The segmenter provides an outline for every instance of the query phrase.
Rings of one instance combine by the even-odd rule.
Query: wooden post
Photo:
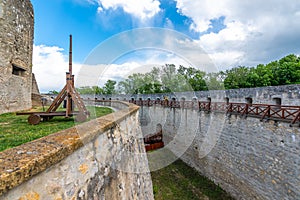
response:
[[[70,35],[69,48],[69,72],[66,73],[66,77],[67,91],[67,104],[66,113],[66,117],[69,117],[70,115],[73,111],[73,105],[72,98],[70,94],[72,91],[73,86],[74,88],[74,77],[72,73],[72,35]]]
[[[69,54],[69,72],[72,77],[72,35],[70,35],[70,39]]]
[[[71,90],[72,84],[71,76],[69,72],[67,72],[66,75],[67,91],[67,98],[66,113],[66,117],[69,117],[70,113],[71,115],[72,109],[72,99],[70,94]]]

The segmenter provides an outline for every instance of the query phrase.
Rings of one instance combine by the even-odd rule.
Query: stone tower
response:
[[[34,14],[32,5],[30,0],[0,0],[0,113],[10,112],[28,109],[31,107],[32,79],[32,56],[33,46],[34,24]]]

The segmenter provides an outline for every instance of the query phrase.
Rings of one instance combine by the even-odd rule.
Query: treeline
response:
[[[179,66],[179,68],[172,64],[167,64],[161,67],[156,67],[147,73],[138,73],[130,75],[128,78],[118,82],[112,80],[108,80],[103,87],[95,86],[89,87],[83,87],[76,89],[82,94],[142,94],[165,93],[173,92],[194,91],[216,90],[245,88],[256,87],[272,86],[292,84],[296,84],[300,83],[300,57],[293,54],[291,54],[277,61],[274,61],[266,65],[260,64],[255,67],[250,67],[240,66],[228,70],[215,73],[207,73],[195,68],[189,67]]]
[[[154,67],[150,72],[146,73],[136,73],[131,75],[127,78],[117,83],[116,81],[108,80],[105,84],[103,88],[96,86],[89,87],[89,86],[77,88],[77,91],[82,94],[103,94],[107,95],[114,94],[143,94],[164,93],[175,92],[192,91],[196,91],[212,89],[224,89],[220,74],[218,73],[211,73],[207,74],[197,69],[190,67],[179,66],[178,70],[174,64],[167,64],[161,67]]]
[[[292,54],[283,58],[278,61],[274,61],[266,65],[260,64],[255,67],[251,68],[246,67],[242,66],[230,69],[223,72],[225,76],[224,83],[225,89],[249,88],[253,87],[274,86],[292,84],[300,84],[300,57]]]

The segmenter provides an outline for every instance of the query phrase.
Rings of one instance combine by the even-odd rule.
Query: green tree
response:
[[[257,87],[271,86],[272,85],[273,75],[271,68],[262,64],[259,64],[255,69],[255,73],[257,74],[256,83],[257,83],[256,86]]]
[[[180,66],[178,70],[178,73],[185,77],[185,78],[188,82],[190,86],[191,86],[193,91],[199,91],[208,90],[208,88],[206,82],[206,78],[205,80],[206,73],[197,69],[191,67],[187,68],[183,66]]]
[[[226,70],[226,77],[224,81],[224,85],[225,89],[232,89],[245,88],[250,87],[248,86],[252,84],[250,83],[248,83],[247,80],[250,72],[249,68],[248,68],[244,66],[238,66],[240,67],[236,67],[229,70]]]
[[[208,90],[222,90],[224,89],[224,85],[222,79],[223,77],[223,73],[219,72],[217,73],[208,73],[206,76],[205,80]]]
[[[103,88],[102,88],[98,86],[92,86],[92,91],[93,89],[94,94],[99,95],[100,94],[104,94],[104,92]]]
[[[289,84],[298,83],[300,79],[300,66],[299,57],[293,54],[291,54],[283,58],[278,61],[279,64],[275,72],[275,74],[278,80],[278,84],[281,85]]]
[[[59,94],[59,92],[55,90],[52,90],[47,93],[49,94]]]
[[[161,81],[163,89],[163,92],[174,92],[191,91],[193,90],[185,76],[180,73],[177,73],[177,70],[175,65],[173,64],[167,64],[163,66],[161,70]]]
[[[84,86],[76,89],[80,94],[94,94],[94,89],[93,91],[92,87],[88,86]]]
[[[115,94],[116,92],[115,88],[116,82],[117,81],[109,80],[105,83],[105,84],[103,88],[103,93],[108,95]]]

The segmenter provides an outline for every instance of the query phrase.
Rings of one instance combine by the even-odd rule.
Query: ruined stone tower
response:
[[[32,79],[32,54],[33,46],[34,24],[34,14],[32,5],[30,0],[0,0],[0,113],[10,112],[27,109],[31,107]]]

